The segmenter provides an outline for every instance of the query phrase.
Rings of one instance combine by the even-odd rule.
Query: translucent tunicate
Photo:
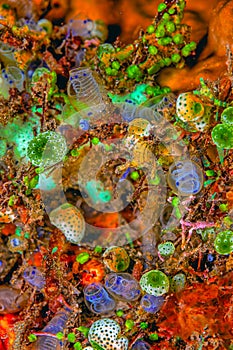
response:
[[[92,74],[91,70],[88,68],[78,68],[72,69],[69,73],[69,80],[67,89],[69,97],[77,99],[79,109],[85,109],[93,106],[97,109],[99,105],[103,105],[103,102],[99,87],[97,83]]]
[[[107,37],[107,28],[103,21],[99,20],[95,21],[88,19],[80,20],[82,19],[79,19],[75,20],[71,20],[68,25],[69,29],[70,31],[71,29],[72,36],[79,36],[83,39],[90,39],[96,37],[97,37],[102,40],[100,41],[105,41]]]
[[[16,61],[14,55],[14,48],[5,43],[1,42],[0,43],[0,59],[4,64],[5,68],[7,65],[14,66],[12,65],[16,66]]]
[[[4,80],[6,87],[9,91],[10,88],[16,88],[20,91],[23,91],[23,86],[25,78],[24,72],[19,69],[19,68],[12,66],[7,66],[6,68],[2,69],[2,77]]]
[[[161,296],[156,296],[148,294],[145,294],[142,298],[140,302],[141,307],[147,312],[150,313],[154,313],[158,312],[164,303],[164,298]]]
[[[116,305],[115,301],[114,300],[100,283],[91,283],[84,288],[84,298],[87,305],[90,310],[95,313],[100,314],[106,314],[115,309]]]
[[[97,320],[97,321],[93,323],[91,327],[88,335],[88,339],[91,344],[94,348],[104,349],[105,350],[112,349],[123,350],[127,350],[128,348],[128,339],[120,336],[121,329],[118,323],[111,319],[105,318],[103,319]]]
[[[5,285],[1,285],[0,288],[0,314],[5,314],[16,313],[22,310],[26,304],[27,302],[28,297],[26,294],[22,294],[20,289],[15,289],[9,286]]]
[[[35,266],[30,266],[26,268],[23,273],[23,278],[30,284],[34,287],[35,287],[39,290],[43,289],[45,285],[45,278],[41,271]]]
[[[174,192],[179,194],[183,196],[188,196],[196,194],[202,189],[203,183],[203,173],[201,168],[194,162],[189,160],[179,161],[175,162],[170,166],[168,176],[168,183]]]
[[[105,287],[109,293],[113,295],[116,298],[120,300],[129,301],[134,301],[138,299],[141,293],[139,284],[133,277],[133,276],[127,273],[111,273],[106,276],[105,281]]]

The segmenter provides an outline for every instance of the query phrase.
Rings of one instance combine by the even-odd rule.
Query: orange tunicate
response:
[[[87,262],[88,263],[83,264],[82,268],[82,272],[80,277],[81,281],[82,284],[85,285],[92,283],[101,282],[105,276],[105,269],[102,263],[99,261],[95,259],[92,259]]]

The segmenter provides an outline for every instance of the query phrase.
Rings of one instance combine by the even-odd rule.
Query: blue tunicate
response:
[[[34,287],[35,287],[39,290],[43,289],[45,285],[45,278],[40,270],[35,266],[30,266],[26,268],[23,273],[23,278],[30,284]]]
[[[115,301],[109,294],[105,289],[102,284],[98,283],[94,283],[87,285],[84,289],[84,299],[86,303],[86,304],[91,311],[98,314],[106,314],[111,311],[115,309],[116,304]]]
[[[85,131],[89,130],[90,126],[89,122],[87,121],[89,120],[84,119],[80,119],[79,124],[80,128]]]
[[[141,293],[139,284],[130,274],[126,273],[111,273],[106,276],[105,283],[105,287],[108,291],[111,294],[116,298],[120,300],[129,301],[134,301],[138,299]]]
[[[212,254],[208,254],[207,257],[207,261],[209,262],[213,262],[214,260],[214,256]]]
[[[162,306],[164,302],[164,298],[161,296],[155,296],[147,294],[143,296],[140,303],[141,306],[144,310],[145,311],[149,313],[155,313],[159,311]]]
[[[136,341],[133,345],[131,349],[132,350],[148,350],[150,349],[150,345],[144,341],[140,339]]]
[[[125,180],[129,174],[131,170],[131,168],[128,168],[123,174],[119,180],[119,182],[121,182]]]
[[[43,333],[48,333],[53,334],[55,335],[59,332],[63,332],[66,324],[68,320],[71,309],[66,308],[62,308],[64,309],[59,310],[55,315],[42,330]],[[53,349],[60,350],[63,343],[54,337],[52,337],[48,334],[48,336],[46,335],[40,336],[38,340],[36,341],[35,345],[35,349],[38,350],[55,350]]]

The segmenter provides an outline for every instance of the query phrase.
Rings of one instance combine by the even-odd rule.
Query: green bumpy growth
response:
[[[65,138],[62,135],[52,131],[49,131],[42,133],[32,139],[28,145],[27,151],[27,155],[29,159],[34,166],[45,166],[43,167],[51,166],[59,162],[63,159],[67,152],[67,147]]]
[[[143,275],[140,280],[140,285],[142,289],[143,290],[147,293],[156,296],[160,296],[168,292],[169,290],[169,280],[167,276],[162,272],[158,270],[151,270]]]
[[[97,65],[102,76],[105,80],[105,85],[116,92],[122,92],[127,89],[133,88],[137,82],[146,83],[164,67],[172,65],[178,68],[184,67],[185,62],[185,58],[192,54],[196,47],[195,43],[189,41],[190,37],[190,31],[188,26],[181,23],[183,16],[185,5],[185,0],[177,0],[168,4],[161,3],[158,8],[158,14],[151,25],[149,25],[144,35],[141,35],[135,42],[124,47],[114,47],[109,44],[104,44],[100,45],[97,51]]]
[[[233,147],[233,126],[226,124],[217,124],[213,129],[211,134],[213,142],[221,149],[232,149]]]
[[[233,252],[233,231],[229,230],[225,230],[225,231],[220,232],[217,236],[214,242],[214,245],[216,252],[223,255],[227,255]]]
[[[166,257],[172,255],[175,251],[175,247],[173,243],[171,242],[166,242],[158,245],[158,250],[161,255]]]

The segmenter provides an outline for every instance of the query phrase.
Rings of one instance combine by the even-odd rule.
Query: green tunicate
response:
[[[173,22],[169,22],[166,24],[166,28],[169,33],[173,33],[176,29],[176,27],[174,23]]]
[[[117,61],[113,61],[112,64],[112,68],[118,70],[119,70],[121,66],[119,62]]]
[[[161,68],[161,67],[160,63],[158,63],[149,68],[148,69],[147,71],[149,75],[152,75],[158,72]]]
[[[158,6],[158,12],[161,12],[166,9],[167,5],[163,3],[160,3]]]
[[[168,292],[169,290],[169,280],[167,276],[162,272],[158,270],[151,270],[143,275],[140,280],[140,285],[142,289],[143,290],[147,293],[155,296],[159,296],[164,294]]]
[[[126,70],[127,74],[130,79],[134,79],[138,80],[140,79],[142,75],[142,71],[140,69],[137,65],[133,65],[129,66]]]
[[[163,256],[168,256],[172,255],[175,251],[175,247],[173,243],[171,242],[166,242],[158,245],[158,249],[159,253]]]
[[[214,244],[215,249],[217,253],[224,255],[227,255],[233,252],[233,231],[229,230],[225,230],[225,231],[220,232],[215,239]]]
[[[173,63],[177,63],[181,60],[181,56],[178,54],[173,54],[171,57],[171,59]]]
[[[166,22],[170,20],[170,18],[169,14],[165,12],[162,17]]]
[[[80,263],[81,264],[83,264],[88,261],[90,257],[89,253],[85,252],[82,252],[84,253],[80,253],[76,258],[76,261]]]
[[[164,58],[163,61],[165,65],[165,66],[169,66],[171,63],[172,62],[170,58],[168,57],[166,58]]]
[[[173,277],[171,281],[171,291],[175,292],[176,293],[177,293],[184,289],[186,281],[186,277],[183,273],[179,273]]]
[[[232,149],[233,147],[233,126],[231,126],[227,124],[217,124],[213,129],[211,134],[213,142],[220,148],[223,149]]]
[[[156,46],[150,45],[148,48],[148,52],[152,55],[156,55],[158,52],[158,50]]]
[[[105,69],[105,73],[110,76],[112,75],[112,71],[111,67],[108,67]]]
[[[27,151],[27,155],[32,164],[36,166],[51,166],[61,161],[64,157],[67,151],[67,147],[65,138],[61,134],[51,131],[46,132],[42,133],[32,139],[28,145]]]
[[[229,124],[229,125],[233,125],[233,107],[229,107],[225,109],[224,110],[221,115],[221,119],[222,123]]]
[[[165,37],[160,39],[159,38],[158,43],[159,45],[164,46],[168,45],[172,42],[172,38],[168,37]]]
[[[165,30],[163,25],[159,25],[156,30],[155,34],[157,38],[163,38],[165,35]]]
[[[186,45],[186,46],[183,47],[181,51],[181,52],[184,57],[188,57],[189,56],[191,52],[190,48]]]
[[[182,35],[181,34],[177,34],[173,36],[173,42],[176,44],[182,44],[184,39]]]
[[[151,34],[155,31],[155,27],[153,25],[149,25],[147,28],[147,33]]]
[[[197,46],[197,44],[193,41],[188,44],[187,45],[191,51],[195,50]]]

